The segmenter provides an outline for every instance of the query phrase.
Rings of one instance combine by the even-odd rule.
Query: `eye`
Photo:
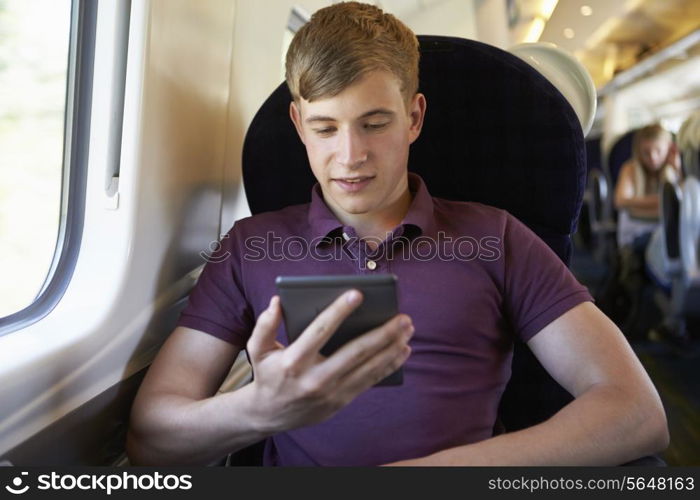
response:
[[[325,128],[321,128],[313,129],[313,130],[316,134],[323,137],[328,136],[335,132],[335,127],[323,127]]]
[[[383,122],[381,123],[369,123],[364,125],[365,129],[370,130],[379,130],[384,128],[390,123],[388,122]]]

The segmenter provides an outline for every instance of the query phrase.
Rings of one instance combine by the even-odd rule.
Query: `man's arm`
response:
[[[128,457],[134,464],[209,464],[235,451],[276,433],[322,421],[330,417],[364,391],[399,368],[411,353],[407,344],[414,330],[410,317],[401,314],[346,344],[328,358],[318,352],[342,322],[362,301],[361,293],[345,292],[320,314],[291,346],[284,347],[275,340],[283,316],[278,297],[273,297],[268,308],[260,315],[246,347],[254,369],[255,381],[231,393],[216,394],[238,353],[238,348],[205,333],[185,328],[176,329],[159,353],[142,384],[134,404],[127,442]]]
[[[659,397],[651,381],[619,329],[593,303],[587,302],[575,307],[546,326],[527,343],[546,369],[576,399],[548,420],[530,428],[497,436],[480,442],[444,450],[427,457],[395,463],[391,465],[618,465],[661,450],[668,446],[669,437],[665,413]]]
[[[266,437],[254,429],[246,415],[245,399],[247,388],[214,397],[240,350],[238,347],[203,332],[179,326],[168,339],[160,351],[143,382],[133,406],[127,441],[127,451],[132,464],[194,464],[211,463],[226,456],[230,452],[254,443]]]

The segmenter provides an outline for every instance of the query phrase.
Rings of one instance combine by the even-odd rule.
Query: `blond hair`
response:
[[[399,81],[406,103],[416,94],[418,86],[418,69],[419,55],[418,42],[414,33],[398,19],[375,6],[356,2],[343,2],[318,10],[296,34],[286,54],[286,80],[294,100],[298,101],[300,97],[308,101],[337,95],[370,71],[381,70],[391,72]]]

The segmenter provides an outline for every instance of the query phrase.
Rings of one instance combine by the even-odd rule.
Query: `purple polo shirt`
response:
[[[406,217],[373,253],[356,235],[354,229],[339,222],[324,202],[318,183],[313,190],[311,203],[263,213],[236,222],[206,266],[180,318],[179,325],[202,331],[244,348],[257,319],[276,292],[274,282],[277,275],[358,274],[393,273],[398,277],[399,310],[411,316],[416,330],[410,342],[412,352],[404,367],[403,386],[370,388],[327,421],[276,435],[267,441],[264,461],[268,465],[373,465],[430,454],[447,448],[491,438],[499,402],[510,375],[513,339],[517,336],[526,341],[563,313],[592,297],[546,244],[506,211],[477,203],[449,201],[431,197],[420,177],[409,173],[409,186],[414,197]],[[287,345],[284,325],[278,333],[278,341]]]

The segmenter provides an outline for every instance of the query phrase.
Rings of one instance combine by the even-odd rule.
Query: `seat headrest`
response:
[[[638,129],[634,129],[625,133],[616,140],[608,155],[607,167],[608,173],[615,187],[622,165],[633,157],[632,145],[634,137]]]
[[[661,217],[665,244],[666,246],[666,254],[669,259],[676,260],[680,258],[680,215],[682,194],[682,190],[678,184],[666,181],[663,185],[661,192]]]
[[[476,201],[505,209],[528,225],[567,262],[570,252],[570,235],[574,230],[583,195],[586,171],[585,152],[581,127],[574,111],[557,89],[534,69],[514,55],[489,45],[459,38],[436,36],[419,36],[421,54],[419,91],[426,95],[427,111],[421,136],[411,146],[408,169],[421,175],[433,196],[454,200]],[[310,201],[310,194],[314,181],[305,151],[289,118],[288,109],[291,98],[286,84],[282,83],[263,104],[249,127],[243,148],[243,176],[247,198],[252,214]]]

